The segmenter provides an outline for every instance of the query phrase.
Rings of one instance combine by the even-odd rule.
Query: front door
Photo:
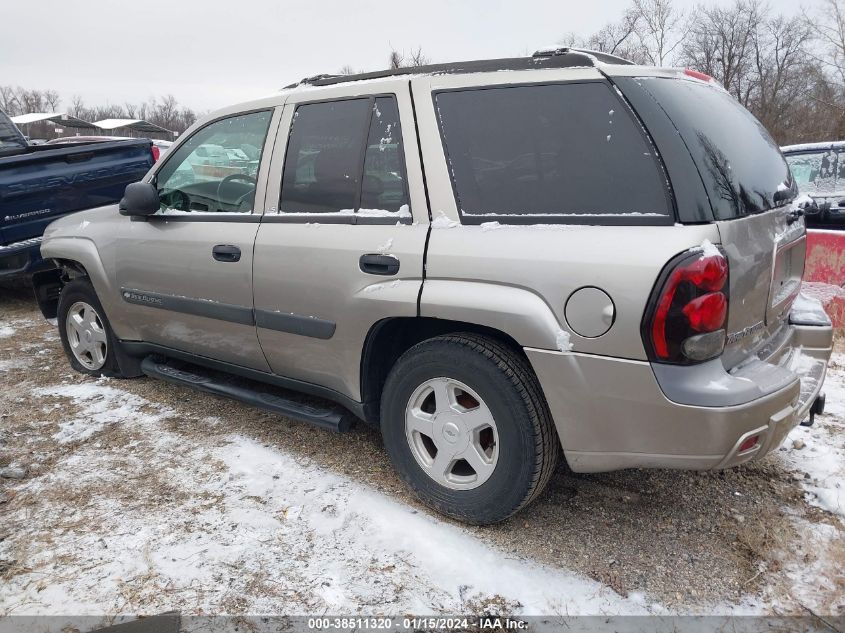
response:
[[[252,281],[253,247],[260,220],[264,193],[262,163],[267,135],[272,123],[277,124],[272,108],[218,119],[196,131],[169,154],[154,177],[161,201],[161,211],[145,220],[127,218],[117,244],[116,275],[122,301],[143,341],[259,370],[270,370],[259,346],[253,316]]]

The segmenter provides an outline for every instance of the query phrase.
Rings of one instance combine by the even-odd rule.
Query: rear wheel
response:
[[[86,279],[77,279],[70,282],[63,288],[59,299],[57,321],[64,350],[73,368],[79,372],[95,376],[104,375],[114,377],[122,377],[116,358],[116,350],[117,342],[111,330],[102,307],[92,285]]]
[[[426,504],[445,514],[470,523],[483,524],[495,523],[509,517],[536,498],[546,485],[555,467],[559,453],[558,439],[537,380],[524,358],[513,350],[490,338],[473,334],[458,334],[438,337],[418,344],[403,355],[390,372],[382,397],[382,430],[387,451],[400,474]]]

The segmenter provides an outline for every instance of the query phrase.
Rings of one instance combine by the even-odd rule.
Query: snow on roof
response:
[[[65,113],[59,113],[53,112],[51,113],[32,113],[20,115],[10,118],[17,125],[22,125],[44,121],[50,121],[65,127],[89,129],[95,129],[96,125]]]
[[[789,153],[809,151],[816,151],[832,149],[845,149],[845,141],[829,141],[825,142],[798,144],[781,147],[781,151],[784,153]]]
[[[105,119],[92,124],[98,128],[106,130],[112,130],[120,128],[128,128],[139,132],[154,133],[165,133],[172,134],[172,131],[140,119]]]

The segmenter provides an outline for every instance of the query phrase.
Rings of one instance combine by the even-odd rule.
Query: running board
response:
[[[150,355],[141,362],[141,371],[147,376],[190,387],[202,391],[234,399],[254,407],[336,432],[344,432],[350,430],[355,417],[349,412],[341,408],[332,408],[309,405],[278,395],[264,392],[245,386],[237,385],[220,378],[204,375],[199,368],[183,369],[172,366]]]

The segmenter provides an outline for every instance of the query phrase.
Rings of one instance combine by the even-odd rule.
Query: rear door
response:
[[[286,103],[268,185],[267,206],[255,244],[254,297],[259,340],[274,373],[328,387],[356,400],[360,398],[360,367],[365,338],[375,323],[389,317],[415,317],[423,272],[423,252],[429,223],[407,79],[360,86],[352,96],[348,86],[321,89],[316,102],[313,92],[293,93]]]
[[[698,80],[650,77],[636,79],[636,86],[646,90],[669,116],[693,158],[708,196],[730,267],[730,297],[727,343],[722,361],[729,368],[738,364],[774,334],[787,321],[789,309],[800,289],[806,246],[804,222],[795,220],[790,214],[792,201],[798,193],[788,166],[777,145],[760,123],[725,91],[716,85]],[[636,89],[631,82],[625,89]]]

